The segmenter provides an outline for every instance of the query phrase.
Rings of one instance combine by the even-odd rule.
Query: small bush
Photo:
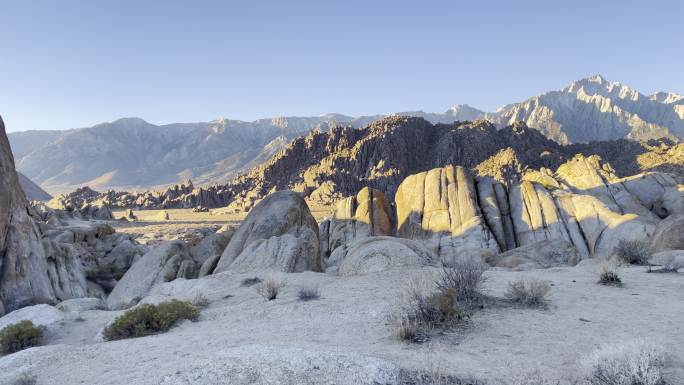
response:
[[[634,341],[625,343],[606,345],[594,351],[584,362],[584,380],[591,385],[664,385],[661,369],[662,365],[662,355],[654,346],[641,341]]]
[[[320,298],[320,292],[318,288],[316,287],[303,287],[299,289],[298,294],[298,299],[302,301],[308,301],[315,300]]]
[[[621,286],[622,282],[616,270],[612,268],[608,267],[604,267],[601,272],[599,278],[599,283],[603,285],[616,286]]]
[[[36,376],[26,373],[24,373],[15,379],[13,385],[35,385],[37,384],[37,380]]]
[[[421,343],[425,342],[429,340],[429,335],[422,325],[417,324],[415,320],[406,318],[401,320],[398,329],[397,327],[396,337],[401,341],[416,343]]]
[[[205,308],[209,306],[210,302],[208,298],[201,293],[197,293],[193,299],[192,301],[192,305],[198,308]]]
[[[252,277],[254,278],[246,278],[242,280],[241,285],[247,287],[255,285],[262,282],[262,280],[261,279],[257,277]]]
[[[615,248],[614,250],[614,254],[626,263],[640,265],[646,265],[651,257],[653,252],[649,243],[645,241],[635,240],[631,241],[625,240],[621,240]]]
[[[510,282],[508,290],[505,294],[506,298],[517,303],[528,306],[546,306],[546,298],[551,288],[548,282],[535,279],[526,281],[521,279],[521,280]]]
[[[24,320],[15,324],[9,325],[0,330],[0,348],[3,354],[10,354],[30,347],[39,346],[43,340],[43,330],[28,320]]]
[[[469,309],[483,297],[480,291],[481,287],[485,280],[484,274],[486,267],[479,258],[461,258],[444,266],[440,277],[437,283],[438,289],[444,292],[449,291],[455,295],[456,302],[462,307]]]
[[[269,301],[276,299],[280,289],[285,286],[285,282],[276,277],[270,277],[265,280],[259,283],[256,288],[257,292],[265,299]]]
[[[172,327],[180,320],[185,319],[193,321],[197,320],[199,316],[199,310],[188,301],[173,300],[168,302],[164,302],[157,305],[148,304],[144,304],[127,311],[104,330],[104,336],[106,340],[113,340],[145,336],[167,331]]]
[[[436,328],[446,328],[466,318],[467,314],[459,307],[456,298],[456,293],[453,288],[439,289],[431,292],[422,282],[413,281],[408,284],[404,294],[404,302],[400,308],[400,312],[397,317],[398,321],[397,338],[404,341],[413,342],[425,342],[429,337],[429,332]]]

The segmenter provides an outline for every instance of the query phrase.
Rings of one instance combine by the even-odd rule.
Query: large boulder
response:
[[[190,253],[195,262],[201,265],[207,260],[213,257],[220,256],[227,246],[236,230],[234,228],[230,228],[222,231],[220,230],[205,237],[196,245],[190,248]]]
[[[41,242],[41,236],[38,228],[28,213],[29,209],[29,204],[20,186],[15,168],[14,160],[5,131],[4,123],[0,117],[0,314],[17,309],[23,306],[41,302],[54,302],[56,298],[50,281],[47,274],[47,260]]]
[[[543,240],[513,249],[484,260],[492,266],[508,268],[518,270],[522,270],[563,266],[574,266],[579,262],[580,256],[576,249],[570,242],[560,239],[555,239],[551,240]]]
[[[448,166],[409,176],[400,185],[395,196],[397,215],[397,235],[400,237],[419,240],[425,243],[429,250],[445,261],[451,260],[460,255],[469,254],[489,255],[499,253],[499,244],[487,226],[479,205],[474,181],[468,170],[462,167]]]
[[[325,258],[340,245],[349,244],[359,239],[371,236],[388,236],[393,234],[393,212],[391,204],[385,195],[380,191],[365,187],[354,196],[346,198],[338,202],[326,228],[322,225],[319,229],[320,238],[328,240],[326,244],[322,244],[321,253]]]
[[[654,251],[677,250],[684,249],[684,214],[679,214],[670,216],[661,221],[656,228],[651,240]]]
[[[327,272],[337,272],[341,275],[355,275],[382,271],[390,269],[411,267],[416,268],[438,263],[437,258],[420,242],[412,240],[385,236],[374,236],[361,239],[349,245],[343,245],[335,249],[331,255]]]
[[[184,261],[193,262],[187,247],[183,241],[176,240],[164,242],[141,257],[124,275],[114,288],[107,299],[107,304],[110,309],[120,309],[128,307],[136,303],[149,292],[152,287],[158,283],[171,281],[179,277],[179,272],[187,269],[180,269]]]
[[[79,312],[91,310],[106,310],[106,303],[100,298],[95,298],[91,297],[89,298],[79,298],[71,299],[63,301],[56,305],[57,309],[67,312]]]
[[[273,193],[269,195],[257,204],[249,213],[239,228],[235,233],[218,261],[215,272],[230,270],[243,271],[269,269],[275,269],[286,272],[299,272],[307,270],[320,271],[321,267],[319,252],[318,226],[303,198],[299,194],[292,191],[287,190]]]
[[[542,185],[525,180],[511,188],[509,198],[516,242],[517,246],[524,246],[544,240],[560,239],[575,244],[582,257],[589,257],[589,252],[574,214],[557,203],[558,195],[554,195]]]
[[[653,254],[649,261],[650,264],[661,266],[665,269],[669,269],[674,270],[684,269],[684,250],[667,250],[669,251],[664,251]]]
[[[54,306],[43,304],[37,304],[39,305],[28,306],[14,311],[0,318],[0,330],[8,326],[19,322],[25,320],[31,321],[34,325],[43,327],[49,330],[53,329],[59,326],[59,323],[64,320],[65,314]]]

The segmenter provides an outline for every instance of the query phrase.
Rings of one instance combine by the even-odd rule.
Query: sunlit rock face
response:
[[[365,187],[356,195],[340,200],[336,205],[332,217],[319,227],[319,232],[321,239],[321,253],[324,258],[331,254],[336,248],[370,236],[388,236],[393,234],[394,222],[392,204],[383,192]]]
[[[497,253],[500,249],[496,240],[486,225],[479,205],[474,181],[468,170],[462,167],[448,166],[413,175],[405,179],[398,188],[395,198],[397,213],[397,235],[406,238],[422,240],[431,251],[445,261],[460,255],[471,253]]]

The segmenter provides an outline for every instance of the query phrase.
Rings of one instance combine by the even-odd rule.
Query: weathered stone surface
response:
[[[477,195],[473,179],[465,168],[448,166],[440,169],[436,169],[410,176],[399,186],[395,199],[397,211],[397,236],[423,241],[430,251],[444,260],[449,260],[458,255],[483,252],[498,253],[499,245],[487,226],[478,204]]]
[[[67,312],[78,312],[92,310],[104,310],[107,308],[104,300],[100,298],[78,298],[74,299],[70,299],[59,303],[56,306],[57,309]]]
[[[47,304],[39,304],[21,308],[10,313],[0,318],[0,330],[10,325],[15,324],[23,320],[30,320],[34,325],[44,327],[50,330],[58,327],[60,322],[65,318],[64,313],[55,307]]]
[[[39,230],[28,213],[29,205],[19,183],[15,168],[13,156],[6,136],[4,124],[0,117],[0,314],[37,302],[54,302],[56,298],[50,281],[47,274],[48,269],[45,254],[40,241],[41,237]]]
[[[654,251],[676,250],[680,250],[684,249],[684,214],[677,214],[664,219],[658,225],[651,240]]]
[[[218,262],[215,273],[232,269],[240,271],[269,268],[290,272],[298,272],[306,270],[321,271],[319,252],[318,225],[309,210],[303,198],[297,193],[285,190],[273,193],[266,197],[251,210],[231,239]]]
[[[190,248],[190,253],[194,261],[201,265],[208,259],[222,254],[236,230],[232,228],[225,231],[220,231],[209,235],[205,237],[196,245]]]
[[[135,263],[131,267],[116,285],[107,299],[107,304],[110,309],[119,309],[127,307],[134,304],[147,294],[156,283],[172,281],[178,277],[178,272],[183,261],[192,260],[184,242],[180,241],[168,241],[162,243],[144,255]]]
[[[528,244],[505,252],[493,257],[484,260],[492,266],[509,268],[517,270],[522,270],[554,267],[568,265],[574,266],[581,259],[575,247],[570,242],[560,239],[553,239],[551,240],[544,240]]]
[[[420,242],[412,240],[385,236],[373,236],[360,239],[353,243],[340,246],[331,254],[329,266],[326,272],[337,272],[341,275],[352,275],[376,272],[395,268],[420,267],[437,263],[437,258]]]
[[[392,235],[394,226],[393,213],[390,202],[382,192],[366,187],[354,196],[343,199],[337,203],[332,217],[327,224],[319,226],[319,237],[327,240],[327,244],[321,246],[323,260],[339,246],[352,243],[356,240],[371,236]]]
[[[672,270],[677,270],[684,269],[684,250],[669,250],[667,251],[663,251],[656,253],[649,259],[649,263],[660,266],[665,269]]]

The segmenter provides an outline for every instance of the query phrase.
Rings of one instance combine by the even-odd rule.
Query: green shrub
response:
[[[635,240],[631,241],[625,240],[620,240],[614,250],[614,254],[625,262],[630,264],[643,265],[647,264],[653,253],[652,249],[649,243],[645,241]]]
[[[200,311],[188,301],[173,300],[168,302],[164,302],[157,305],[145,304],[129,310],[119,317],[110,325],[104,331],[104,336],[106,340],[113,340],[144,336],[167,331],[172,327],[180,320],[184,319],[195,321],[199,318]]]
[[[24,320],[14,324],[7,326],[0,331],[0,348],[3,354],[9,354],[31,347],[40,345],[43,340],[43,330],[32,323],[31,321]]]

